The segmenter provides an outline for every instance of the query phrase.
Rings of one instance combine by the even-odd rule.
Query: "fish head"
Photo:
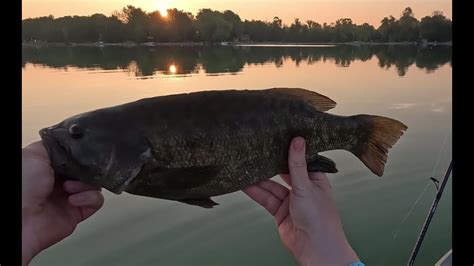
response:
[[[52,167],[55,171],[55,175],[66,179],[79,180],[85,183],[105,188],[113,193],[120,194],[125,188],[139,173],[142,167],[151,156],[151,147],[144,134],[129,124],[117,114],[107,111],[99,111],[79,115],[69,118],[53,126],[41,129],[39,133],[45,147],[48,152]]]

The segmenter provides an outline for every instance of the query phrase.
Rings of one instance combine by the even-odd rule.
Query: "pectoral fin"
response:
[[[177,201],[192,205],[199,206],[205,208],[212,208],[215,206],[220,205],[209,198],[202,198],[200,199],[189,199],[179,200]]]
[[[307,162],[307,168],[309,172],[316,172],[333,173],[337,173],[338,171],[336,167],[336,165],[334,161],[326,157],[319,155],[317,155],[314,159],[309,162]]]

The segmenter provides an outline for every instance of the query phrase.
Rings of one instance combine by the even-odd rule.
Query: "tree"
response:
[[[222,13],[208,9],[201,9],[198,13],[196,17],[196,26],[198,33],[199,38],[204,41],[213,42],[226,41],[231,39],[232,35],[232,31],[233,27],[231,23],[226,20],[225,19]]]
[[[159,11],[155,11],[148,14],[149,16],[149,34],[153,39],[155,41],[167,41],[168,37],[166,33],[166,26],[165,17],[164,19]]]
[[[123,9],[120,15],[122,20],[126,23],[127,27],[126,27],[129,34],[132,40],[139,42],[145,41],[149,34],[149,26],[148,28],[150,17],[140,8],[136,8],[133,6],[129,5]]]
[[[307,20],[306,23],[308,30],[305,39],[307,41],[313,42],[318,41],[322,41],[322,26],[318,23],[314,21],[310,20]]]
[[[397,27],[398,27],[396,19],[392,16],[388,16],[390,17],[384,17],[381,22],[381,24],[378,29],[380,33],[381,41],[386,42],[393,42],[394,40],[395,35],[397,31]]]
[[[238,39],[242,36],[243,32],[243,26],[242,21],[239,15],[238,15],[232,11],[228,10],[225,10],[223,14],[223,18],[228,22],[232,24],[232,37]]]
[[[347,42],[354,41],[355,39],[355,24],[353,24],[351,19],[349,18],[341,18],[343,19],[338,19],[336,22],[335,29],[336,37],[336,41],[341,42]]]
[[[273,19],[272,23],[268,26],[270,27],[269,32],[269,36],[268,37],[270,41],[275,41],[282,40],[284,36],[283,30],[282,26],[283,27],[282,21],[279,17],[275,16]]]
[[[365,23],[361,25],[356,27],[355,32],[356,40],[359,41],[364,42],[368,42],[374,40],[376,37],[376,32],[375,28],[367,23]]]
[[[407,7],[403,12],[398,22],[399,26],[399,29],[397,37],[397,41],[418,41],[419,39],[419,21],[414,17],[414,13],[410,7]]]
[[[219,42],[247,38],[253,41],[329,42],[348,42],[357,41],[368,42],[373,41],[390,42],[427,40],[428,41],[450,41],[452,37],[452,21],[446,18],[442,12],[435,11],[432,16],[426,16],[419,21],[415,18],[413,10],[409,7],[405,8],[398,20],[391,16],[382,18],[380,26],[376,29],[367,23],[360,25],[354,24],[350,18],[341,18],[330,24],[326,23],[320,24],[312,20],[308,20],[303,23],[297,18],[288,26],[284,25],[282,20],[276,16],[270,22],[259,20],[248,20],[242,21],[239,15],[229,9],[223,12],[206,9],[201,9],[195,18],[191,13],[175,9],[169,9],[167,17],[163,17],[158,10],[146,14],[142,9],[129,5],[119,12],[115,11],[109,17],[102,14],[94,14],[90,16],[68,16],[57,18],[50,16],[22,20],[22,41],[72,42],[76,43],[101,41],[108,42],[117,42],[130,41],[143,42],[151,39],[160,42],[177,42],[194,41]]]
[[[304,41],[304,37],[305,37],[308,30],[308,26],[304,24],[301,23],[297,17],[288,29],[288,40],[293,41]]]
[[[258,20],[250,20],[252,21],[245,20],[243,24],[244,26],[244,34],[245,34],[249,35],[251,40],[258,41],[268,41],[270,38],[271,29],[270,25],[262,21]]]
[[[166,23],[167,27],[169,40],[176,42],[189,41],[194,41],[196,38],[196,29],[193,23],[193,17],[191,13],[190,13],[175,9],[168,9],[168,23]]]
[[[421,19],[420,26],[420,34],[422,39],[429,41],[447,41],[452,40],[452,22],[444,16],[442,12],[435,11],[432,16],[426,16]]]

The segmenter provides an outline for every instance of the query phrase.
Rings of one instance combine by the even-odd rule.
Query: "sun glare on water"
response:
[[[169,72],[172,74],[176,74],[177,70],[176,66],[173,64],[169,66]]]

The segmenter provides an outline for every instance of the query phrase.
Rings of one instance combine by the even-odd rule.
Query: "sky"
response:
[[[111,15],[113,11],[120,10],[125,6],[130,4],[136,7],[140,7],[148,12],[170,8],[175,8],[196,14],[200,8],[209,8],[222,11],[229,9],[239,14],[242,19],[255,19],[271,21],[275,15],[282,19],[284,24],[289,25],[296,17],[303,21],[310,19],[322,24],[334,22],[340,18],[351,18],[354,23],[361,24],[366,22],[377,27],[383,18],[390,15],[398,18],[405,7],[411,7],[414,12],[416,18],[420,19],[424,16],[430,15],[435,11],[442,11],[447,18],[452,18],[452,2],[448,0],[289,0],[168,0],[67,0],[22,0],[22,19],[50,15],[57,17],[69,15],[91,15],[95,13],[101,13],[107,15]]]

